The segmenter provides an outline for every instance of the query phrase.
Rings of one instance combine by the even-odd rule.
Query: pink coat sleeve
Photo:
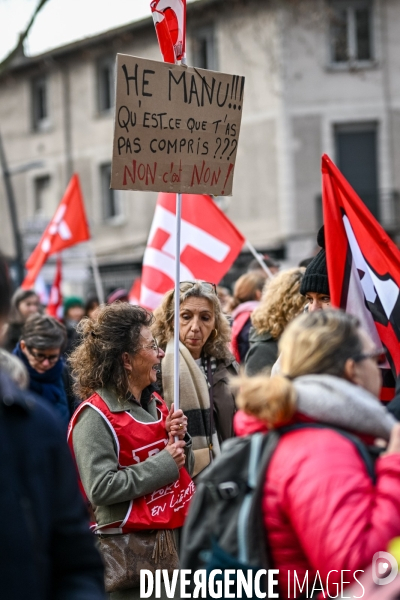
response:
[[[327,430],[312,430],[288,434],[293,439],[283,440],[270,468],[280,469],[280,501],[302,547],[311,567],[319,571],[323,580],[330,570],[361,569],[370,565],[375,552],[386,549],[389,540],[400,535],[400,454],[379,458],[376,464],[377,481],[375,486],[368,475],[365,465],[354,445],[338,433]],[[330,574],[330,581],[334,581],[334,574]]]

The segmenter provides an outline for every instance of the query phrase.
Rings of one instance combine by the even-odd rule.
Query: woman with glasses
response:
[[[208,465],[214,456],[220,454],[220,443],[233,435],[233,417],[236,409],[234,395],[230,388],[230,377],[237,374],[237,364],[229,349],[231,334],[229,323],[223,312],[213,283],[198,281],[180,282],[180,328],[179,332],[180,346],[180,406],[188,419],[188,431],[192,438],[195,458],[194,476]],[[174,354],[173,344],[174,330],[174,289],[165,294],[161,306],[154,311],[155,321],[152,330],[154,335],[165,354],[161,366],[163,395],[168,405],[172,405],[174,384],[173,370]]]
[[[148,568],[144,557],[139,557],[139,529],[148,533],[146,544],[154,568],[168,568],[165,563],[161,565],[157,557],[164,556],[167,563],[178,568],[176,547],[171,531],[182,526],[194,487],[190,475],[193,464],[190,438],[187,434],[187,419],[181,410],[168,409],[155,387],[157,375],[164,352],[158,348],[150,329],[153,317],[145,309],[125,303],[115,303],[98,308],[92,319],[84,318],[77,326],[83,340],[69,358],[77,394],[83,401],[72,418],[69,430],[69,442],[75,457],[82,485],[94,511],[95,519],[95,532],[100,535],[100,546],[106,563],[106,588],[113,600],[139,598],[139,568]],[[116,567],[121,576],[119,581],[113,581]],[[108,547],[113,544],[120,550],[116,553]],[[107,557],[114,561],[113,569]]]
[[[70,386],[68,370],[61,356],[66,340],[66,327],[54,318],[46,315],[35,314],[28,318],[23,327],[20,340],[13,352],[26,366],[29,376],[29,389],[40,396],[54,407],[66,429],[73,409],[73,395]]]
[[[288,325],[279,342],[281,357],[281,374],[269,378],[257,376],[241,380],[238,401],[239,410],[235,418],[235,428],[238,435],[246,435],[290,425],[295,427],[282,435],[266,471],[262,507],[267,543],[273,565],[279,572],[280,598],[295,598],[293,575],[295,571],[301,586],[307,576],[310,588],[315,580],[317,589],[325,588],[324,597],[346,597],[346,593],[336,591],[344,582],[354,582],[353,574],[370,566],[375,553],[386,550],[389,541],[400,534],[400,426],[378,401],[382,380],[379,366],[386,363],[384,351],[376,347],[355,317],[338,310],[323,310],[301,315]],[[374,443],[377,439],[387,447],[380,458]]]

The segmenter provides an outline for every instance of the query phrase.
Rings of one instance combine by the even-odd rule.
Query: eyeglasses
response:
[[[159,352],[159,347],[157,342],[154,338],[153,340],[153,343],[149,345],[145,346],[140,346],[141,349],[149,349],[155,351],[157,354],[158,356]]]
[[[40,363],[45,362],[43,361],[48,360],[50,364],[57,362],[60,357],[60,352],[57,354],[53,354],[49,355],[34,351],[33,349],[27,346],[28,351],[34,359]]]
[[[382,366],[386,364],[387,360],[387,354],[386,349],[382,348],[376,350],[369,353],[362,353],[351,358],[356,362],[360,362],[366,359],[371,359],[375,361],[378,366]]]
[[[208,282],[199,280],[195,281],[184,281],[180,282],[179,287],[180,287],[180,291],[189,291],[186,289],[182,289],[182,286],[185,286],[189,284],[193,287],[197,284],[201,284],[201,286],[207,290],[212,292],[216,294],[217,296],[217,287],[215,283]]]

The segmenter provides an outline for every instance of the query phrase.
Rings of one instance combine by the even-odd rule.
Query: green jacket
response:
[[[94,509],[96,520],[99,526],[107,525],[123,519],[127,513],[130,501],[178,480],[179,471],[174,460],[166,449],[140,463],[118,470],[117,450],[113,436],[106,422],[97,411],[87,408],[80,413],[73,431],[73,446],[80,477],[87,496]],[[134,418],[143,422],[152,422],[158,419],[155,399],[151,396],[146,410],[138,403],[127,400],[120,402],[114,391],[109,389],[96,390],[112,412],[129,411]],[[186,444],[186,467],[190,475],[193,471],[194,457],[191,445],[191,438],[187,435]]]

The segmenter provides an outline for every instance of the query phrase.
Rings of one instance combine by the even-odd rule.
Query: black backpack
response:
[[[267,434],[257,433],[249,436],[229,439],[222,445],[222,454],[198,477],[196,489],[183,530],[180,555],[182,569],[189,569],[193,572],[199,569],[205,569],[208,573],[216,568],[222,570],[221,581],[225,569],[241,570],[246,578],[248,569],[255,572],[261,569],[267,570],[272,567],[266,539],[261,505],[266,471],[272,456],[282,435],[289,431],[306,428],[331,428],[352,441],[363,459],[370,476],[375,482],[374,461],[366,446],[356,437],[343,430],[328,425],[327,424],[298,424],[271,431]],[[266,591],[266,575],[261,580],[261,590]],[[243,598],[256,598],[250,595]]]

